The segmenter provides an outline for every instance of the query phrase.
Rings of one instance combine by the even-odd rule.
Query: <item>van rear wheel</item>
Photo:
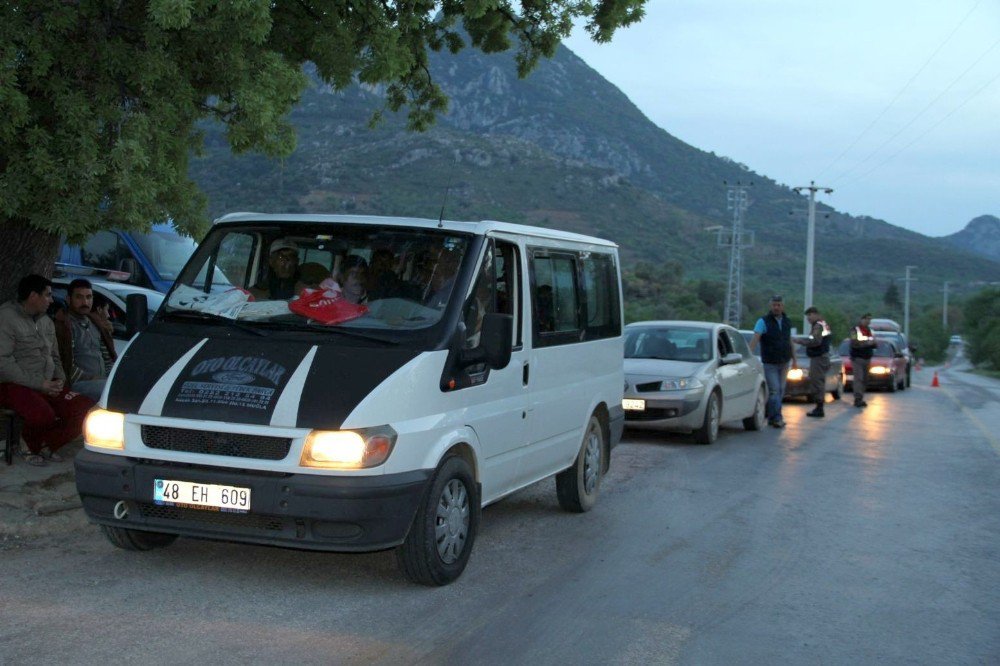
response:
[[[109,541],[118,548],[131,551],[146,551],[170,545],[178,538],[176,534],[143,531],[126,528],[102,525],[101,530]]]
[[[567,511],[580,513],[589,511],[596,503],[605,466],[604,430],[598,418],[592,414],[588,423],[580,450],[573,465],[556,476],[557,497],[560,507]]]
[[[466,567],[478,529],[481,509],[478,489],[469,464],[460,456],[450,456],[440,464],[419,507],[406,539],[396,550],[397,564],[410,581],[429,586],[443,586],[457,579]]]

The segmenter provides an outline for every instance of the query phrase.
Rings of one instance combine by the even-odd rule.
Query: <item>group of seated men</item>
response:
[[[14,410],[24,421],[22,436],[26,445],[25,460],[31,465],[42,465],[63,460],[57,450],[80,435],[84,418],[101,394],[115,358],[110,322],[100,308],[94,309],[92,285],[85,279],[73,280],[68,289],[66,309],[58,309],[52,318],[47,314],[53,302],[51,281],[39,275],[29,275],[20,280],[16,298],[0,305],[0,406]]]

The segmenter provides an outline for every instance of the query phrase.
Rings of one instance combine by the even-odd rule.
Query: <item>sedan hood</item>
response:
[[[707,363],[702,362],[674,361],[657,359],[639,358],[630,359],[626,358],[624,362],[624,370],[627,380],[631,383],[643,383],[648,381],[661,380],[669,377],[680,378],[698,375]]]

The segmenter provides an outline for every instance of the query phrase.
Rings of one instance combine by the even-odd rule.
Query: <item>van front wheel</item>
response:
[[[396,551],[397,561],[402,571],[411,581],[428,586],[443,586],[457,579],[466,567],[479,525],[481,507],[477,487],[471,470],[467,462],[459,456],[450,456],[440,464],[421,503],[405,541]]]
[[[596,502],[603,473],[605,460],[604,432],[598,417],[591,415],[579,453],[573,466],[556,475],[557,496],[560,506],[567,511],[579,513],[589,511]]]

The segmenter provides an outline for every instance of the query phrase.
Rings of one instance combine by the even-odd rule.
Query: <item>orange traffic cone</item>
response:
[[[938,374],[935,370],[931,384],[931,387],[938,387],[940,386],[938,376]]]

